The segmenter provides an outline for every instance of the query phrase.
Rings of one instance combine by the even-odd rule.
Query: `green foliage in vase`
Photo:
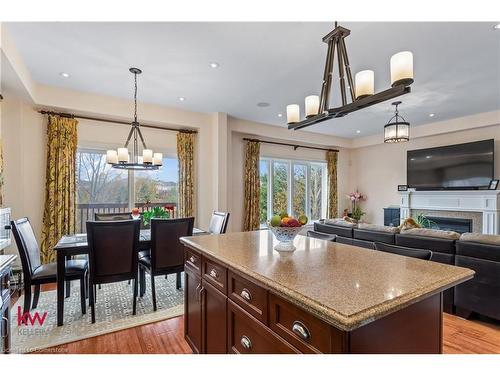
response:
[[[170,214],[168,211],[161,207],[154,207],[153,209],[149,211],[145,211],[143,214],[143,222],[146,226],[150,224],[151,219],[156,218],[170,218]]]
[[[361,208],[362,207],[356,206],[353,210],[351,217],[356,220],[359,221],[364,214],[365,216],[365,212],[363,212]]]
[[[433,221],[429,219],[424,215],[422,214],[418,214],[414,219],[415,221],[420,227],[425,228],[431,228],[437,225],[436,224],[434,221]]]

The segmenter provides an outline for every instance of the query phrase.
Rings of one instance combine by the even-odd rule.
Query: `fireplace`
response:
[[[454,231],[459,233],[472,232],[472,219],[468,219],[448,217],[438,217],[426,216],[432,222],[431,227],[433,229],[438,229],[443,230]]]

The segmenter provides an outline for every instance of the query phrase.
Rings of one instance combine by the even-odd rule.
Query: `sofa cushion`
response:
[[[336,235],[345,237],[352,238],[353,234],[353,228],[339,225],[332,225],[328,224],[314,223],[314,231],[319,232],[331,234],[335,234]]]
[[[359,223],[358,225],[358,229],[362,229],[366,230],[383,232],[392,233],[399,233],[399,227],[388,226],[373,224],[363,223]]]
[[[353,238],[367,241],[376,242],[383,242],[391,244],[395,244],[395,234],[386,232],[369,230],[359,229],[353,229]]]
[[[493,245],[500,246],[500,235],[481,234],[479,233],[463,233],[460,237],[460,241],[465,241],[481,243]]]
[[[353,222],[347,221],[342,218],[336,218],[334,219],[325,219],[325,224],[331,225],[335,225],[349,227],[353,227],[351,228],[357,227],[357,224]]]
[[[401,246],[418,248],[431,250],[434,253],[442,253],[454,255],[455,253],[455,240],[442,238],[433,237],[429,237],[414,235],[407,234],[407,230],[403,233],[397,234],[395,236],[395,241],[397,245]],[[434,254],[433,255],[433,260],[436,260],[438,254]]]
[[[475,242],[463,241],[456,241],[456,254],[473,258],[489,260],[493,261],[500,262],[500,245],[494,245]]]
[[[460,239],[460,234],[456,232],[452,231],[446,231],[433,229],[423,228],[411,228],[413,229],[402,230],[401,233],[403,234],[407,234],[428,237],[432,237],[445,239],[456,240]]]
[[[337,236],[338,235],[332,234],[327,234],[319,232],[313,231],[308,231],[307,233],[307,237],[315,238],[317,239],[321,239],[329,241],[335,241]]]

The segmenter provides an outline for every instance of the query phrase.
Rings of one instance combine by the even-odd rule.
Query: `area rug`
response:
[[[18,314],[20,308],[22,313],[23,303],[22,297],[16,302],[11,311],[12,353],[25,353],[109,333],[182,315],[184,311],[183,298],[183,289],[179,290],[175,289],[175,275],[170,275],[168,279],[163,276],[155,277],[158,310],[154,313],[151,297],[150,279],[147,274],[147,283],[146,294],[137,300],[137,314],[132,316],[132,306],[133,288],[126,282],[122,282],[102,285],[102,289],[97,289],[96,316],[96,323],[91,324],[90,309],[87,302],[87,315],[81,314],[79,281],[73,282],[70,297],[65,299],[64,314],[64,326],[58,327],[56,321],[56,291],[41,292],[37,308],[30,311],[30,317],[25,317],[26,325]]]

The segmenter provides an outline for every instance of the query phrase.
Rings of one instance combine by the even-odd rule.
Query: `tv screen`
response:
[[[407,184],[409,188],[414,188],[418,190],[473,189],[486,188],[494,177],[494,139],[434,148],[407,151]]]

